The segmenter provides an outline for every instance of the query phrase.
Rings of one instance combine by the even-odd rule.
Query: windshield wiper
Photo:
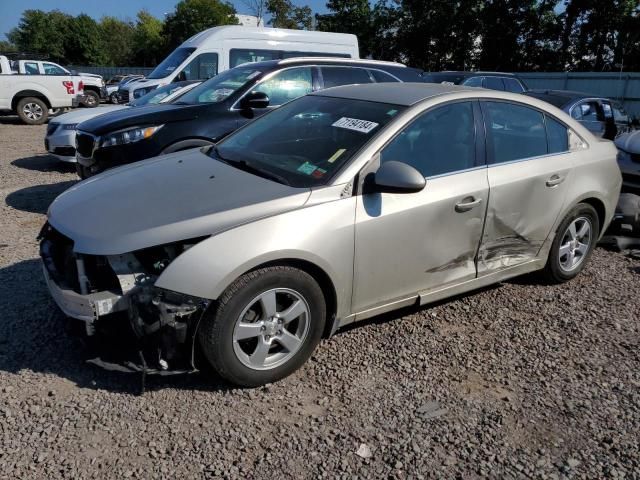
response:
[[[265,178],[270,179],[288,186],[290,186],[290,182],[284,177],[273,172],[266,170],[260,168],[250,164],[244,160],[233,160],[226,158],[221,155],[217,146],[213,146],[213,151],[218,159],[222,162],[242,170]]]

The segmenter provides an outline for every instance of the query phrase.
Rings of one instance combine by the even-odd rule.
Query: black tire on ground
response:
[[[17,105],[17,113],[20,119],[25,123],[31,125],[39,125],[45,123],[48,118],[48,112],[49,108],[41,98],[31,97],[25,97],[20,100]]]
[[[85,90],[84,92],[85,96],[84,105],[89,108],[94,108],[100,105],[100,98],[98,93],[92,90]]]
[[[119,97],[117,92],[112,92],[109,97],[110,103],[114,104],[118,104],[119,102]]]
[[[87,171],[86,167],[78,163],[76,163],[76,171],[80,179],[85,179],[89,177],[87,176],[90,176]]]
[[[321,339],[326,319],[326,304],[321,288],[311,275],[298,269],[285,266],[273,266],[252,271],[243,275],[230,285],[205,314],[198,332],[199,345],[205,357],[216,372],[225,379],[240,386],[253,387],[276,381],[291,374],[306,362]],[[241,362],[234,350],[233,334],[236,323],[244,309],[248,307],[256,297],[263,293],[276,288],[293,290],[301,295],[309,306],[309,330],[298,350],[284,363],[266,370],[253,369]]]
[[[591,255],[599,237],[599,220],[597,212],[591,205],[584,203],[580,203],[574,207],[560,224],[557,230],[543,273],[544,278],[551,283],[560,283],[568,281],[572,279],[582,271],[586,265]],[[567,236],[569,226],[575,221],[580,219],[586,219],[590,225],[590,238],[587,251],[582,255],[582,259],[576,267],[570,270],[564,269],[561,260],[563,257],[559,248],[571,238]]]

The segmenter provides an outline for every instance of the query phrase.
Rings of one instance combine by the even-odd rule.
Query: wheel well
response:
[[[580,203],[585,203],[590,205],[595,209],[598,216],[599,232],[602,236],[603,231],[604,223],[606,215],[606,212],[604,204],[601,200],[592,197],[592,198],[583,199]]]
[[[333,283],[327,273],[321,268],[311,262],[298,259],[283,259],[262,264],[252,269],[255,270],[271,266],[287,266],[299,269],[311,275],[318,283],[323,293],[326,304],[326,311],[327,315],[323,337],[326,338],[330,336],[333,326],[334,319],[337,311],[337,295]]]
[[[84,85],[84,91],[92,91],[99,94],[100,93],[100,89],[96,86],[90,85],[91,86]]]
[[[32,97],[37,98],[41,100],[46,104],[48,108],[51,108],[51,104],[45,95],[40,92],[33,90],[24,90],[15,94],[12,100],[12,110],[16,110],[18,102],[23,98],[28,97]]]
[[[195,148],[199,147],[214,144],[210,139],[195,137],[193,138],[183,139],[175,142],[169,145],[162,149],[161,154],[174,153],[183,149],[190,148]]]

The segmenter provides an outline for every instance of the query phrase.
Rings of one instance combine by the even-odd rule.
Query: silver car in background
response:
[[[67,315],[85,322],[87,334],[98,336],[114,331],[121,354],[130,338],[129,370],[162,371],[194,370],[200,357],[231,383],[249,386],[264,384],[291,374],[308,359],[321,338],[350,323],[408,305],[422,305],[540,269],[549,281],[564,282],[576,276],[585,266],[596,243],[611,220],[622,183],[614,144],[599,140],[562,111],[542,101],[511,93],[452,86],[407,83],[359,85],[332,88],[299,98],[254,121],[213,146],[166,155],[105,172],[70,188],[53,202],[40,238],[45,277],[54,300]]]

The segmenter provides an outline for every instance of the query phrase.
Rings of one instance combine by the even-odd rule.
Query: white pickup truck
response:
[[[53,109],[78,106],[83,92],[83,83],[69,74],[53,75],[29,75],[12,72],[10,61],[4,56],[0,56],[0,111],[17,114],[24,123],[33,125],[42,124],[48,119],[50,109]]]
[[[27,60],[23,59],[14,61],[14,68],[18,73],[28,75],[73,75],[79,78],[83,82],[85,98],[80,102],[87,107],[97,107],[100,103],[100,99],[106,99],[106,85],[101,75],[71,71],[57,64],[50,61],[38,60]]]

